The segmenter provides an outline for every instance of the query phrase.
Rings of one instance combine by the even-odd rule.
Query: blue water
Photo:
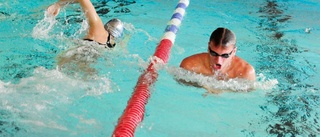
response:
[[[141,137],[186,136],[194,137],[229,136],[249,137],[272,136],[320,136],[319,116],[320,96],[319,92],[320,86],[320,68],[318,62],[320,55],[319,40],[320,30],[320,2],[315,0],[298,0],[294,1],[280,0],[237,1],[225,0],[191,1],[171,51],[169,62],[159,70],[159,76],[156,83],[151,87],[151,96],[147,105],[144,119],[136,129],[135,136]],[[78,39],[82,38],[87,27],[82,13],[77,4],[71,5],[61,11],[57,19],[45,17],[45,10],[53,1],[33,1],[14,0],[10,1],[0,1],[0,81],[0,136],[111,136],[118,119],[124,110],[136,84],[138,78],[149,62],[178,1],[167,0],[157,1],[113,1],[93,0],[103,21],[107,21],[115,16],[125,22],[125,33],[123,40],[119,41],[115,49],[101,51],[101,56],[94,61],[89,67],[94,69],[93,73],[88,74],[77,68],[57,68],[57,59],[65,52],[75,48]],[[248,61],[255,67],[258,78],[257,82],[252,83],[237,79],[225,82],[183,71],[178,67],[182,59],[195,53],[206,52],[208,39],[211,33],[216,27],[226,27],[234,31],[237,35],[238,45],[237,55]],[[225,91],[219,95],[208,93],[204,89],[178,84],[174,78],[184,78]],[[253,92],[245,92],[246,87],[254,87]]]

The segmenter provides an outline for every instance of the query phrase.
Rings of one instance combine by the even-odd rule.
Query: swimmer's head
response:
[[[224,46],[225,47],[232,46],[230,45],[236,46],[236,37],[234,33],[230,30],[226,28],[217,28],[217,29],[213,31],[210,37],[210,41],[213,41],[217,46],[220,45]]]
[[[118,38],[122,36],[123,30],[123,22],[122,24],[121,20],[115,18],[110,20],[104,25],[105,30],[109,32],[113,37]]]
[[[208,51],[210,56],[209,60],[210,66],[213,72],[217,71],[226,70],[227,70],[231,63],[236,53],[236,45],[235,47],[236,42],[236,38],[234,33],[228,29],[226,28],[217,28],[217,29],[213,31],[210,37],[210,41],[208,43]]]

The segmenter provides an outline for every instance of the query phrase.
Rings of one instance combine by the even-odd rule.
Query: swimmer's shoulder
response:
[[[200,54],[195,54],[187,57],[183,59],[180,65],[181,68],[186,68],[184,69],[190,70],[192,68],[201,65],[199,66],[203,65],[203,63],[206,59],[207,61],[207,58],[208,54],[206,53],[198,53]]]
[[[244,77],[249,80],[255,81],[256,79],[256,73],[254,67],[248,63],[247,63],[244,69]]]
[[[256,80],[256,75],[255,70],[253,66],[243,59],[237,56],[236,57],[235,63],[236,61],[237,63],[236,68],[242,68],[240,73],[241,73],[241,77],[246,79],[253,80],[253,81]]]

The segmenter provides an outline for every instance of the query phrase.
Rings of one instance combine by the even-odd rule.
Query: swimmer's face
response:
[[[208,51],[210,56],[210,60],[209,58],[211,68],[215,71],[225,70],[230,64],[232,59],[235,55],[236,49],[236,47],[232,45],[225,47],[227,46],[218,45],[220,46],[215,45],[215,43],[213,42],[209,42],[208,45]]]

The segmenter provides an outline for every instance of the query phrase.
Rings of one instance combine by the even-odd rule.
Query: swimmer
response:
[[[191,56],[187,57],[181,62],[180,67],[186,70],[194,72],[200,74],[208,76],[213,76],[220,80],[226,80],[235,78],[239,78],[246,79],[252,81],[256,81],[256,76],[254,68],[247,62],[241,58],[236,55],[237,48],[236,45],[236,37],[233,32],[226,28],[218,28],[213,31],[210,37],[208,44],[208,52],[196,54]],[[191,83],[189,84],[193,85],[196,83]],[[200,86],[202,85],[197,85]]]
[[[100,52],[104,49],[110,49],[115,47],[116,43],[116,39],[121,38],[124,29],[123,24],[120,20],[115,18],[110,20],[105,24],[104,24],[99,16],[90,0],[59,0],[59,1],[51,5],[47,8],[47,12],[49,15],[56,16],[59,14],[60,8],[68,4],[79,3],[82,8],[83,12],[84,12],[89,25],[88,31],[82,42],[80,40],[79,46],[70,49],[64,52],[57,57],[57,62],[59,70],[63,69],[68,71],[72,71],[71,73],[77,72],[78,70],[85,73],[85,75],[90,75],[95,74],[95,69],[90,67],[90,64],[95,63],[97,59],[100,55]]]
[[[87,34],[84,38],[84,40],[90,41],[94,41],[107,48],[111,48],[115,47],[115,39],[121,37],[123,32],[123,23],[118,19],[112,19],[110,20],[105,24],[104,25],[101,19],[97,13],[93,5],[90,0],[60,0],[47,8],[47,12],[51,15],[56,16],[59,14],[60,8],[64,6],[69,3],[74,3],[78,2],[82,8],[88,21],[89,25],[89,29]]]

